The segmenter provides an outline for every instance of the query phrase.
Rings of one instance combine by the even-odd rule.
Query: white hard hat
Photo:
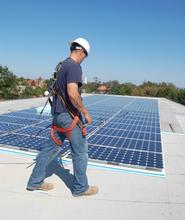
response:
[[[73,43],[76,43],[80,45],[86,54],[87,56],[89,54],[90,50],[90,45],[87,40],[86,40],[83,38],[78,38],[74,40],[71,42],[71,46]]]

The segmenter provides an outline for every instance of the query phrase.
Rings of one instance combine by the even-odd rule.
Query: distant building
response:
[[[31,79],[27,79],[26,82],[28,86],[39,87],[43,87],[45,83],[45,80],[44,80],[40,78],[38,79],[33,80]]]
[[[29,79],[28,80],[27,78],[26,83],[28,86],[32,86],[32,84],[33,80]]]
[[[97,88],[97,89],[100,94],[104,94],[108,92],[110,90],[106,87],[108,86],[102,85]]]

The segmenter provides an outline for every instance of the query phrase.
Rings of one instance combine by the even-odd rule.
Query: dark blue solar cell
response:
[[[110,152],[104,151],[101,156],[102,158],[106,160],[107,157],[109,153]]]
[[[131,164],[134,165],[138,165],[138,160],[132,160]]]
[[[151,134],[149,133],[145,133],[145,140],[149,140]]]
[[[146,140],[144,141],[143,142],[142,150],[147,151],[148,151],[149,147],[149,141]]]
[[[127,128],[128,130],[132,129],[133,125],[128,125]]]
[[[133,138],[138,139],[139,137],[139,132],[134,132],[133,134]]]
[[[141,126],[137,126],[137,129],[140,133],[140,131],[145,132],[147,129],[147,127]]]
[[[136,139],[132,139],[130,143],[130,148],[135,148],[137,140]]]
[[[146,165],[146,159],[141,159],[143,160],[138,161],[138,165],[143,166],[145,167]]]
[[[128,137],[129,131],[127,130],[125,130],[123,134],[123,137]],[[128,128],[127,127],[127,129],[128,129]]]
[[[114,130],[111,129],[107,129],[106,131],[106,135],[112,135],[112,131]]]
[[[122,130],[117,130],[117,136],[120,137],[124,137],[124,132],[126,131]]]
[[[140,149],[142,148],[143,142],[142,140],[137,140],[135,148],[139,150]]]
[[[149,153],[148,156],[149,159],[154,160],[154,155],[156,154],[152,153]]]
[[[155,141],[155,133],[152,133],[150,137],[150,140]]]
[[[149,151],[155,151],[155,147],[156,143],[157,142],[151,141],[149,143]]]
[[[152,122],[150,126],[155,127],[157,127],[157,124],[154,122]]]
[[[103,143],[103,145],[104,145],[107,146],[105,145],[109,146],[111,141],[114,139],[115,139],[117,138],[108,137],[108,139],[107,137]]]
[[[121,147],[123,143],[123,138],[118,138],[118,139],[114,146],[118,148],[122,148]]]
[[[141,152],[140,160],[141,158],[141,160],[145,160],[147,156],[147,153],[145,152]]]
[[[141,132],[140,131],[139,139],[142,139],[143,141],[145,134],[146,133]]]
[[[93,126],[92,127],[91,125],[87,127],[87,132],[88,134],[95,130],[97,127]]]
[[[137,162],[139,158],[140,154],[140,152],[135,151],[132,158],[132,161],[136,161]]]
[[[133,136],[133,132],[129,132],[127,136],[125,137],[129,138],[132,138]]]
[[[160,134],[156,134],[156,141],[162,142],[161,141],[161,135]]]
[[[131,140],[132,139],[125,139],[125,142],[124,139],[122,139],[123,143],[122,141],[122,147],[124,148],[128,148],[130,144]]]
[[[113,138],[110,142],[110,146],[116,146],[117,141],[118,143],[119,138]]]
[[[102,129],[100,130],[99,130],[95,133],[98,134],[105,135],[107,133],[107,129]]]
[[[152,167],[150,168],[155,167],[154,163],[151,162],[153,161],[149,161],[148,163],[147,161],[147,165],[146,163],[147,167]]]
[[[102,145],[107,146],[115,147],[114,146],[116,142],[117,142],[119,138],[117,137],[108,137],[106,140],[107,143]]]

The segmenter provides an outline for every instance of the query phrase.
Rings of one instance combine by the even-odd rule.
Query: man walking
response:
[[[83,114],[85,119],[88,124],[90,124],[92,120],[90,115],[87,109],[83,104],[81,96],[79,90],[82,85],[82,71],[80,65],[84,59],[88,56],[90,48],[89,43],[83,38],[78,38],[71,42],[70,49],[70,57],[63,61],[57,73],[57,77],[55,86],[57,91],[53,99],[52,109],[53,121],[55,125],[59,127],[64,129],[69,128],[73,121],[69,111],[75,116]],[[83,134],[81,128],[76,124],[70,132],[69,139],[70,143],[71,153],[73,164],[74,180],[72,192],[73,196],[90,195],[98,193],[98,186],[89,186],[86,174],[87,165],[88,157],[88,146],[87,141]],[[47,191],[53,189],[53,184],[44,182],[44,180],[46,177],[46,170],[50,162],[58,155],[60,151],[60,147],[53,144],[53,140],[51,137],[48,142],[42,149],[37,158],[36,163],[29,180],[27,186],[27,190],[33,191],[34,190],[43,190]],[[62,143],[65,138],[67,133],[58,133]]]

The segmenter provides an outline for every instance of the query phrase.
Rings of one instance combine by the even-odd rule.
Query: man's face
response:
[[[81,64],[86,57],[87,57],[83,50],[80,50],[80,62]]]

